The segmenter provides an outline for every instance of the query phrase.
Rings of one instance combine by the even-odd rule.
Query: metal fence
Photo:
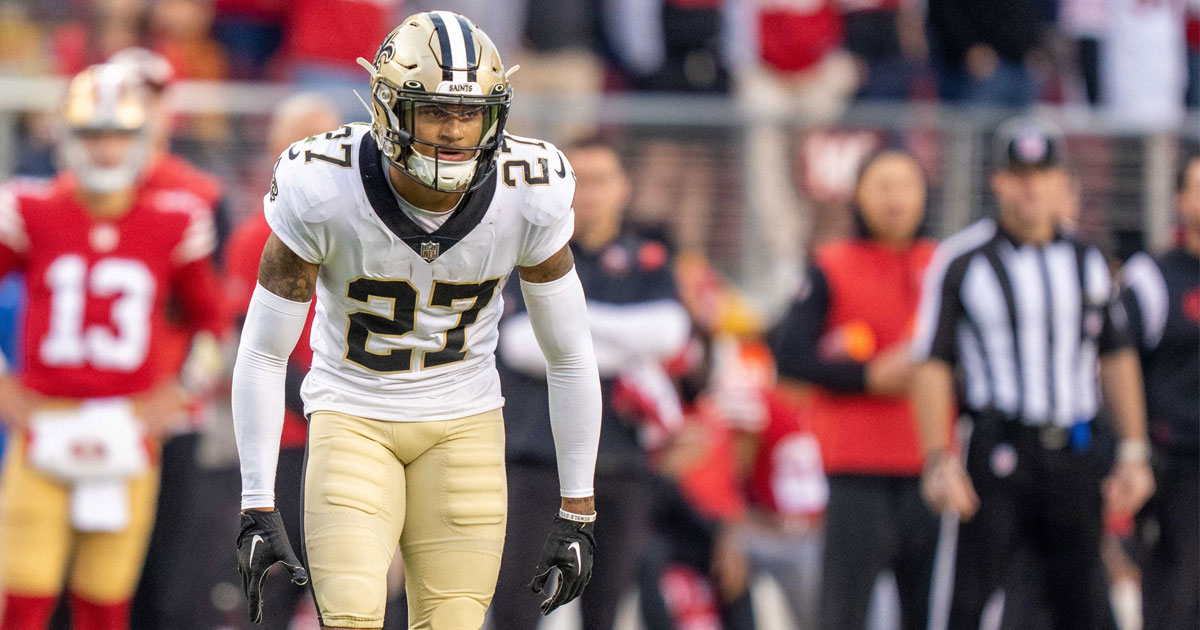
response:
[[[701,253],[769,317],[786,299],[801,261],[812,245],[849,232],[852,223],[847,201],[858,164],[867,153],[881,146],[901,146],[916,153],[931,182],[929,224],[935,236],[949,234],[990,211],[991,129],[1010,112],[946,107],[930,104],[854,105],[835,121],[814,125],[786,106],[769,108],[725,98],[672,95],[613,95],[567,99],[517,93],[510,129],[563,144],[582,134],[598,133],[619,148],[635,185],[630,219],[661,228],[681,250]],[[1079,235],[1118,257],[1140,247],[1159,251],[1169,243],[1173,230],[1173,177],[1181,151],[1193,150],[1200,141],[1200,114],[1193,113],[1177,131],[1147,135],[1085,110],[1049,108],[1040,111],[1065,129],[1072,166],[1083,185]],[[174,146],[181,153],[225,180],[232,207],[242,215],[257,211],[274,157],[262,154],[271,109],[290,92],[286,85],[184,82],[170,93],[177,115]],[[14,173],[28,154],[48,151],[46,121],[63,88],[60,78],[0,78],[0,180]],[[353,107],[353,94],[337,94],[335,100]]]

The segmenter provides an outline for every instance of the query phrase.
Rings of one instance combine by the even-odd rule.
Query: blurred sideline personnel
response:
[[[151,530],[158,482],[157,440],[182,413],[186,402],[177,380],[163,377],[156,359],[164,332],[168,297],[176,296],[186,322],[217,336],[224,327],[217,285],[208,259],[216,242],[208,207],[188,190],[150,188],[140,184],[154,135],[150,98],[123,66],[108,64],[89,68],[71,81],[62,110],[64,135],[57,149],[65,171],[46,194],[0,196],[0,274],[16,268],[26,272],[29,302],[24,331],[25,369],[20,383],[10,377],[0,378],[0,414],[16,434],[15,447],[6,458],[0,502],[0,546],[6,591],[4,630],[44,629],[65,580],[71,597],[73,627],[84,630],[128,628],[129,606]]]
[[[859,237],[819,248],[802,294],[772,335],[780,376],[817,385],[812,397],[812,420],[830,483],[826,520],[821,605],[821,627],[832,630],[862,630],[865,626],[877,576],[886,568],[895,574],[901,602],[901,629],[914,630],[927,627],[930,581],[938,524],[921,500],[919,489],[922,453],[907,397],[915,368],[909,346],[924,271],[936,244],[916,236],[925,213],[926,191],[924,174],[913,156],[894,148],[871,155],[860,168],[854,199]]]
[[[298,584],[308,578],[292,552],[274,502],[274,482],[284,408],[285,365],[304,325],[315,289],[317,310],[312,333],[313,364],[302,390],[309,426],[303,514],[304,547],[323,628],[380,628],[383,622],[387,572],[398,540],[404,557],[411,629],[478,630],[496,588],[506,522],[503,404],[494,356],[503,289],[515,266],[548,369],[561,498],[557,512],[543,516],[550,528],[531,588],[545,593],[544,614],[579,596],[591,575],[595,515],[592,485],[600,423],[600,389],[583,293],[568,244],[573,228],[574,177],[563,154],[546,142],[502,134],[512,95],[506,71],[490,38],[461,15],[438,11],[410,15],[382,42],[373,62],[359,61],[370,73],[371,125],[354,124],[294,144],[279,158],[264,209],[273,233],[265,246],[233,373],[232,405],[243,480],[238,558],[253,621],[261,616],[261,583],[269,566],[283,560]]]
[[[165,379],[182,378],[199,396],[193,400],[185,421],[171,428],[162,444],[160,486],[154,529],[131,612],[131,626],[138,628],[176,627],[182,622],[175,617],[187,608],[178,600],[189,597],[187,588],[193,570],[177,560],[186,555],[190,544],[188,529],[196,520],[196,452],[199,440],[198,430],[207,412],[207,400],[222,370],[221,353],[213,335],[195,329],[178,317],[177,298],[170,296],[166,326],[154,360],[159,364],[158,375]],[[116,52],[108,62],[125,67],[133,80],[141,84],[150,98],[151,131],[146,170],[139,183],[144,189],[187,190],[201,200],[210,214],[217,236],[216,248],[220,248],[225,214],[222,185],[216,177],[204,172],[169,150],[172,119],[165,95],[174,78],[173,68],[164,57],[147,49],[134,47]],[[191,349],[195,353],[187,374],[180,374]]]
[[[636,582],[640,557],[649,536],[652,491],[646,453],[639,441],[637,420],[621,415],[612,405],[614,386],[622,373],[639,368],[660,377],[657,382],[668,389],[674,387],[660,365],[680,352],[688,337],[690,319],[678,300],[667,248],[624,229],[623,217],[632,189],[615,150],[594,138],[575,145],[568,151],[577,176],[574,204],[577,226],[569,248],[589,300],[585,319],[594,341],[604,403],[597,469],[597,509],[605,512],[604,540],[612,541],[596,565],[596,575],[581,603],[584,630],[610,630],[622,595]],[[536,551],[539,533],[526,525],[553,507],[555,453],[552,448],[553,404],[547,414],[547,399],[553,402],[553,374],[536,348],[537,315],[510,290],[516,308],[503,324],[499,354],[505,368],[501,373],[510,411],[506,435],[511,517],[493,620],[497,630],[522,630],[537,625],[532,598],[521,592],[522,576],[528,569],[529,557]]]
[[[932,507],[957,513],[961,519],[949,622],[951,630],[977,629],[985,603],[1006,579],[1018,579],[1013,560],[1029,553],[1044,567],[1044,586],[1055,629],[1103,630],[1114,626],[1101,559],[1102,509],[1132,515],[1154,490],[1149,468],[1144,405],[1137,355],[1129,345],[1124,317],[1114,298],[1108,268],[1101,252],[1057,231],[1056,211],[1061,208],[1059,170],[1065,167],[1065,140],[1054,126],[1033,117],[1009,120],[996,131],[997,166],[990,183],[999,203],[999,217],[983,219],[941,243],[927,271],[914,339],[913,356],[919,361],[912,396],[926,457],[921,490]],[[965,397],[958,403],[974,422],[964,464],[948,451],[949,419],[955,404],[954,368],[959,368]],[[1117,465],[1101,490],[1107,460],[1095,420],[1101,409],[1096,371],[1120,440]]]
[[[276,501],[290,541],[302,541],[301,520],[302,503],[301,496],[305,443],[307,428],[300,392],[301,383],[312,362],[312,350],[306,342],[295,345],[287,363],[284,395],[285,419],[281,436],[276,493]],[[227,276],[227,296],[238,321],[244,319],[256,283],[259,263],[264,246],[272,232],[263,213],[258,213],[244,221],[233,233],[226,249],[223,268]],[[281,103],[275,111],[267,136],[267,155],[273,157],[281,154],[295,141],[336,128],[340,121],[339,111],[323,97],[313,94],[299,94]],[[264,628],[271,630],[286,630],[306,590],[285,580],[274,580],[264,586]],[[310,333],[314,310],[310,308],[302,337],[307,338]]]
[[[1177,202],[1182,224],[1182,243],[1157,259],[1141,253],[1131,258],[1122,270],[1125,288],[1121,297],[1129,315],[1131,333],[1141,353],[1145,381],[1150,439],[1153,445],[1158,492],[1138,518],[1149,549],[1142,565],[1144,628],[1150,630],[1200,627],[1200,510],[1200,155],[1185,161],[1177,182]]]

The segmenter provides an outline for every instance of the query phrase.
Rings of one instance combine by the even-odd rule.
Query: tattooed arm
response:
[[[264,248],[259,269],[258,281],[246,316],[233,374],[232,405],[236,437],[241,464],[243,509],[273,509],[275,477],[280,436],[283,423],[287,360],[302,332],[310,306],[319,266],[302,260],[273,233]]]
[[[272,293],[291,301],[300,302],[307,302],[312,299],[319,266],[302,259],[289,249],[276,235],[272,233],[263,250],[258,273],[258,283]]]

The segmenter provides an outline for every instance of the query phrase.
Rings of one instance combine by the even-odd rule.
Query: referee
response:
[[[990,180],[999,208],[998,217],[981,220],[943,242],[926,272],[912,349],[919,365],[913,387],[913,405],[926,455],[921,491],[934,510],[956,512],[961,519],[949,629],[977,630],[986,601],[998,588],[1035,577],[1018,575],[1013,558],[1030,555],[1044,567],[1044,586],[1055,629],[1104,630],[1114,627],[1100,552],[1104,509],[1127,514],[1135,512],[1153,491],[1141,379],[1137,356],[1127,340],[1123,312],[1115,306],[1109,270],[1100,252],[1057,231],[1055,216],[1065,155],[1063,137],[1050,124],[1030,117],[1006,121],[996,132],[998,168]],[[1121,441],[1116,465],[1102,495],[1104,451],[1092,443],[1102,390]],[[947,451],[956,372],[960,379],[958,405],[974,422],[964,464]]]

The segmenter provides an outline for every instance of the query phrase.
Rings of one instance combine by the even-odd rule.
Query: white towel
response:
[[[86,532],[120,532],[128,526],[130,519],[129,481],[125,479],[82,480],[74,484],[71,497],[71,523],[74,530]]]
[[[66,483],[74,483],[85,480],[126,479],[145,471],[150,463],[144,440],[144,428],[134,416],[132,405],[127,399],[97,399],[85,401],[73,410],[40,411],[34,414],[31,422],[30,463],[41,472]]]
[[[29,462],[35,469],[72,487],[71,510],[71,524],[77,531],[98,532],[121,531],[127,527],[130,519],[129,479],[147,470],[150,463],[144,440],[144,428],[134,415],[131,403],[126,399],[99,399],[82,402],[76,409],[36,412],[32,418]]]

